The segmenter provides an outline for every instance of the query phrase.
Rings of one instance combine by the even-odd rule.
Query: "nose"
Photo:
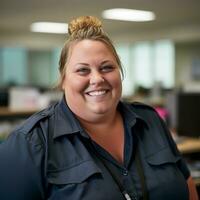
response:
[[[97,85],[104,82],[105,81],[103,76],[100,72],[94,71],[96,72],[91,73],[90,80],[90,84],[93,85]]]

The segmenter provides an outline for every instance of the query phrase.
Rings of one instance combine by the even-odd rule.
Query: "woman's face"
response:
[[[121,81],[120,69],[117,63],[115,58],[111,52],[105,44],[99,41],[94,41],[85,39],[74,44],[71,48],[70,55],[66,64],[65,76],[62,85],[67,103],[71,110],[80,118],[87,121],[94,121],[98,119],[107,116],[111,116],[108,114],[114,114],[116,110],[116,107],[121,96],[121,92],[122,88]]]

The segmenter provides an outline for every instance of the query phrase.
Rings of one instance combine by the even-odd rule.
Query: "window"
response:
[[[175,82],[174,78],[175,74],[175,58],[174,45],[171,41],[167,40],[159,40],[161,41],[143,42],[138,42],[131,45],[129,44],[122,44],[116,46],[117,50],[122,62],[123,66],[125,70],[125,77],[123,83],[123,96],[129,96],[133,94],[135,86],[142,86],[147,88],[151,88],[155,83],[160,82],[164,88],[170,88],[174,87]]]

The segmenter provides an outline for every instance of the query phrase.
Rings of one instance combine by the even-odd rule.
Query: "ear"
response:
[[[61,84],[60,85],[63,91],[65,90],[65,81],[66,83],[65,79],[65,75],[63,75],[63,77],[61,79]]]

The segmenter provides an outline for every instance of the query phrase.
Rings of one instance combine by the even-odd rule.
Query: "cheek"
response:
[[[112,85],[113,88],[119,91],[121,91],[122,87],[122,83],[120,73],[119,75],[117,74],[114,76],[110,77],[110,81]]]
[[[77,94],[75,93],[83,92],[87,86],[87,81],[80,77],[80,78],[76,76],[74,77],[72,74],[71,76],[69,75],[67,76],[66,76],[64,81],[63,84],[63,88],[65,92],[66,93]]]

